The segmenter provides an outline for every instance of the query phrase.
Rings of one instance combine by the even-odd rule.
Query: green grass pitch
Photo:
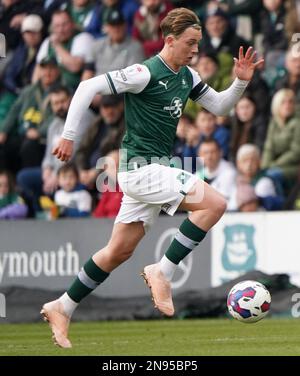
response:
[[[152,321],[122,321],[100,322],[89,322],[71,323],[70,338],[73,344],[73,349],[60,349],[52,344],[49,327],[47,323],[27,324],[6,324],[0,325],[0,355],[123,355],[127,356],[142,355],[147,356],[168,355],[172,356],[183,355],[283,355],[300,355],[300,334],[299,319],[267,319],[254,324],[243,324],[232,319],[198,320],[168,320],[163,319]]]

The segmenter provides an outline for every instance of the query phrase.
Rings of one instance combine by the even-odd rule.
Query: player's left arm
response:
[[[264,60],[261,59],[255,63],[256,53],[250,46],[244,56],[243,47],[240,47],[239,52],[239,58],[234,58],[234,71],[236,78],[233,82],[230,87],[223,91],[219,92],[216,91],[208,85],[202,82],[197,72],[190,69],[193,76],[194,84],[193,90],[191,91],[190,98],[196,102],[200,103],[205,108],[216,115],[226,115],[235,105],[242,95],[253,75],[256,68],[263,64]]]

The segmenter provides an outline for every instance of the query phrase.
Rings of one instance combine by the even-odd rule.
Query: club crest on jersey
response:
[[[174,97],[171,102],[170,106],[165,106],[164,109],[165,111],[169,111],[172,118],[178,118],[182,115],[183,103],[182,99],[178,97]]]
[[[184,89],[188,87],[187,81],[183,78],[182,79],[182,88]]]

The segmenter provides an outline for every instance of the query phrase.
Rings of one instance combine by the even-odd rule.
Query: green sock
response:
[[[187,218],[181,225],[176,235],[165,254],[168,259],[175,264],[178,265],[180,261],[186,257],[199,243],[199,242],[203,240],[206,234],[206,232],[201,229],[194,224]]]
[[[101,283],[110,275],[104,271],[96,265],[92,258],[90,258],[79,272],[77,277],[67,292],[67,293],[72,300],[78,303],[85,297],[89,294]]]

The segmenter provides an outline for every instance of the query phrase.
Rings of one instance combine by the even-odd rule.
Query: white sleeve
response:
[[[142,92],[148,84],[151,78],[150,70],[144,65],[140,64],[135,64],[126,68],[110,72],[106,74],[107,79],[109,84],[111,88],[111,93],[116,94],[124,92],[130,92],[136,94]]]
[[[38,52],[36,60],[38,64],[39,63],[40,63],[42,59],[43,59],[48,56],[49,42],[49,38],[46,38],[41,45]]]
[[[193,90],[201,81],[201,79],[199,73],[190,67],[188,65],[187,67],[192,75],[193,81]]]
[[[126,92],[139,93],[146,87],[150,80],[150,73],[147,67],[143,65],[136,64],[122,70],[110,72],[104,75],[100,75],[81,82],[78,87],[72,99],[68,113],[62,137],[69,140],[75,140],[78,129],[85,113],[88,109],[94,97],[98,93],[102,95],[115,94]]]
[[[74,38],[70,52],[72,56],[81,57],[86,61],[86,57],[90,55],[93,47],[94,38],[88,33],[84,32],[79,34]]]
[[[242,95],[249,82],[241,80],[236,78],[229,88],[220,92],[216,92],[213,88],[203,82],[197,72],[190,68],[189,69],[192,74],[193,78],[193,88],[191,92],[190,97],[193,101],[197,102],[209,111],[219,116],[226,115],[235,105]]]

